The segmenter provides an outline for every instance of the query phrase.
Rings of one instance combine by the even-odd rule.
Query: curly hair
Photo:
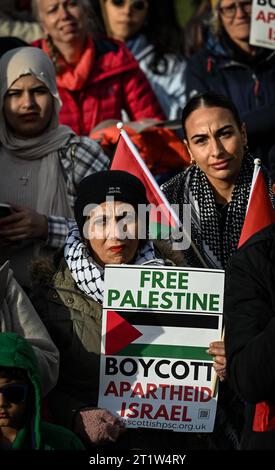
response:
[[[165,54],[171,54],[178,55],[183,54],[184,48],[183,31],[177,22],[175,10],[173,2],[165,0],[148,0],[148,13],[145,24],[140,32],[145,35],[149,43],[153,45],[154,51],[149,67],[153,73],[161,75],[166,73],[168,65]],[[94,32],[107,33],[104,25],[104,21],[100,4],[100,0],[89,0],[92,8],[92,27]]]

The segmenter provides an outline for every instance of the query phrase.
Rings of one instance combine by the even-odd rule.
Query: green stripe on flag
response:
[[[211,357],[206,352],[206,347],[184,346],[155,345],[145,344],[131,344],[114,354],[117,356],[154,357],[160,357],[182,359],[186,359],[211,360]]]
[[[159,222],[154,222],[150,221],[149,228],[149,238],[156,239],[158,239],[169,238],[170,234],[171,234],[172,228],[167,225],[160,224]]]

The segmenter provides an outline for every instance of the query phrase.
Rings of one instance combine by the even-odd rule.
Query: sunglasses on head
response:
[[[147,1],[143,0],[134,0],[129,2],[131,7],[135,10],[139,11],[143,11],[148,5]],[[112,5],[118,7],[123,7],[127,2],[127,0],[111,0]]]
[[[11,403],[18,404],[25,402],[26,400],[28,389],[28,385],[26,384],[7,384],[0,388],[0,394],[4,395],[5,400]]]

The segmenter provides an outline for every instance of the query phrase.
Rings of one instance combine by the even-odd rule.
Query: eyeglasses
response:
[[[148,6],[148,2],[144,0],[132,0],[134,1],[130,1],[129,3],[132,8],[137,11],[141,11],[145,10]],[[127,0],[111,0],[112,5],[118,7],[118,8],[123,7],[124,7],[127,2]]]
[[[0,393],[4,396],[5,400],[11,403],[18,404],[25,402],[26,400],[28,389],[28,385],[26,384],[7,384],[0,388]]]
[[[222,15],[227,18],[234,18],[237,12],[237,7],[239,6],[243,13],[250,14],[252,10],[252,0],[249,1],[242,1],[244,2],[237,1],[228,5],[229,6],[221,6],[220,5],[219,10]]]

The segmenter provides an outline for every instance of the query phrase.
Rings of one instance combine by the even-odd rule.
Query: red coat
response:
[[[60,123],[67,125],[73,129],[77,135],[89,135],[91,130],[99,123],[108,119],[121,119],[121,110],[125,109],[131,121],[139,120],[145,118],[165,119],[163,112],[148,82],[137,61],[123,44],[109,38],[94,39],[96,59],[89,78],[84,87],[79,91],[72,91],[59,86],[58,90],[63,104],[60,113]],[[41,41],[35,41],[34,46],[41,47]]]

